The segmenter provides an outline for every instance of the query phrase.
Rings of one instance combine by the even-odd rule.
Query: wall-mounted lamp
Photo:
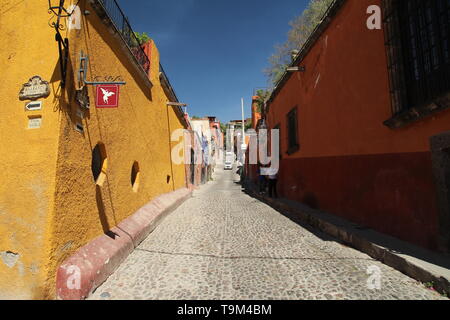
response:
[[[188,105],[183,103],[173,102],[167,102],[167,106],[178,107],[179,107],[181,111],[181,108],[184,108],[184,110],[182,110],[185,115],[187,112],[187,107]]]
[[[49,12],[53,12],[57,17],[62,18],[68,17],[71,15],[64,6],[65,2],[65,0],[48,0]]]
[[[306,71],[306,67],[302,66],[299,66],[295,67],[289,67],[285,70],[288,72],[304,72]]]
[[[167,102],[168,107],[169,106],[173,106],[186,107],[187,105],[188,104],[179,103],[171,102]]]

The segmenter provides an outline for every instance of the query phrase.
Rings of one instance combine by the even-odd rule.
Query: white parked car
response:
[[[234,153],[230,152],[227,152],[225,158],[225,164],[224,169],[227,170],[232,170],[235,157]]]

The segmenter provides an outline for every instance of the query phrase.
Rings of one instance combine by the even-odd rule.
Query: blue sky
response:
[[[303,11],[309,1],[304,0],[136,0],[118,0],[135,31],[147,33],[156,43],[160,51],[161,62],[181,102],[187,103],[189,116],[216,116],[223,122],[241,118],[240,98],[244,97],[246,117],[250,117],[250,100],[255,88],[267,86],[267,81],[262,71],[268,64],[268,58],[274,51],[275,44],[282,43],[286,40],[290,22]]]

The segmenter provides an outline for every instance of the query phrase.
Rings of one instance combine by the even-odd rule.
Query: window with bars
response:
[[[300,146],[299,147],[298,128],[297,107],[296,107],[290,111],[287,116],[287,130],[288,136],[287,134],[288,142],[288,149],[287,153],[292,154],[299,150]]]
[[[449,105],[439,105],[448,101],[448,97],[440,99],[448,94],[450,87],[450,52],[449,45],[450,15],[450,0],[383,0],[384,21],[389,77],[390,91],[394,116],[405,114],[412,111],[417,115],[421,108],[429,108],[423,115]]]

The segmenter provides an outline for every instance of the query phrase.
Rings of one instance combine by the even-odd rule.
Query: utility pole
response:
[[[242,155],[240,161],[242,162],[240,163],[245,163],[245,155],[244,151],[245,145],[245,121],[244,102],[244,98],[241,99],[242,113],[242,141],[240,147],[240,154]]]
[[[245,145],[245,121],[244,104],[244,100],[243,98],[241,99],[242,105],[242,136],[243,142],[242,140],[242,145]],[[241,147],[242,149],[242,146]]]

